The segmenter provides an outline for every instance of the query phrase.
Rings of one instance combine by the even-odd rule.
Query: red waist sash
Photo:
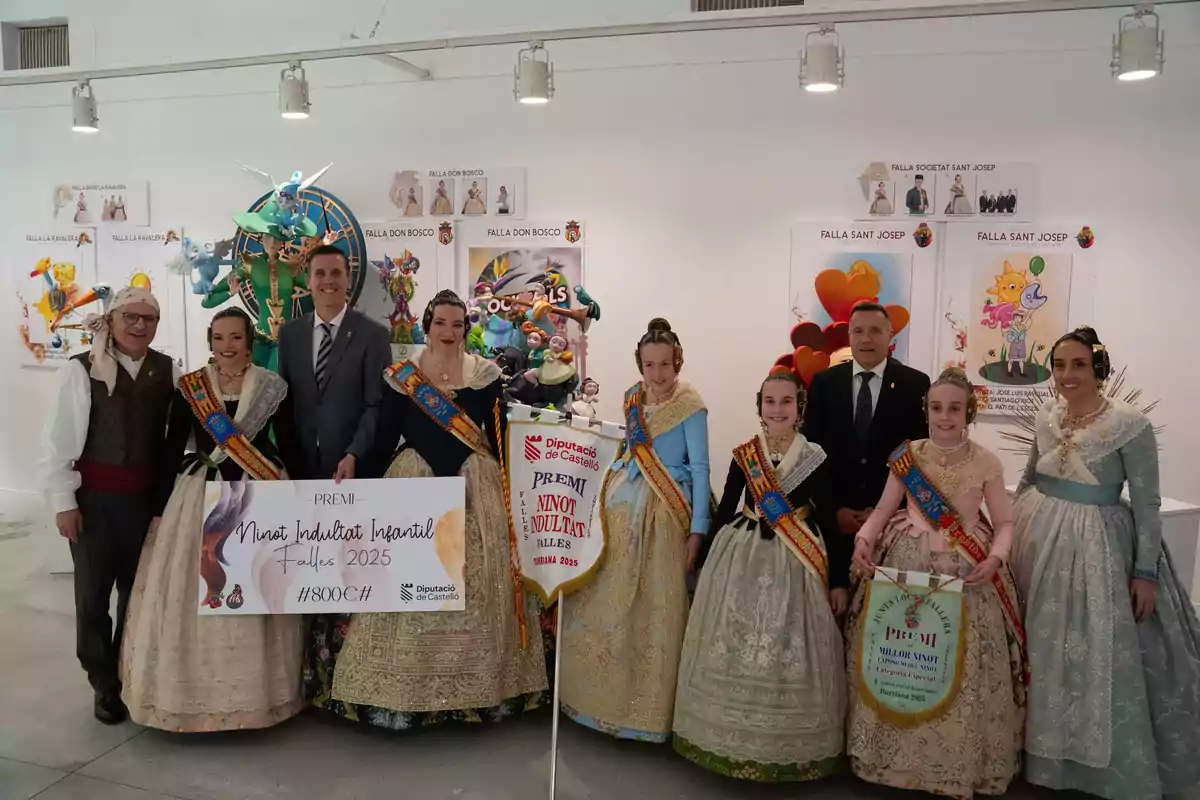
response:
[[[75,470],[80,473],[83,489],[91,491],[134,494],[150,491],[153,484],[152,473],[149,468],[109,464],[80,460],[75,463]]]

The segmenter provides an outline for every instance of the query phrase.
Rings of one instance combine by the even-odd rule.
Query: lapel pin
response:
[[[895,387],[894,381],[893,383],[890,383],[889,386],[890,389],[894,389]]]

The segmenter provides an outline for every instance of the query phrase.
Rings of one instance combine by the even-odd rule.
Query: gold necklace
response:
[[[250,363],[247,363],[241,370],[233,374],[227,373],[219,366],[217,367],[219,375],[230,380],[236,380],[242,378],[248,371]]]
[[[937,463],[937,473],[935,481],[946,494],[952,497],[959,492],[963,479],[962,468],[974,459],[975,453],[969,438],[949,452],[945,451],[930,439],[925,441],[943,454]],[[963,447],[967,447],[967,452],[965,456],[954,464],[948,464],[948,456]]]
[[[650,406],[656,406],[664,404],[673,398],[679,385],[677,378],[665,395],[661,398],[655,397],[651,388],[647,385],[645,390],[646,398],[646,404]]]
[[[427,364],[430,370],[435,372],[440,379],[440,386],[445,393],[452,399],[457,395],[451,385],[451,379],[450,370],[437,363],[433,356],[427,359]],[[462,373],[463,359],[459,356],[456,371],[460,376]]]
[[[770,435],[764,426],[763,431],[768,447],[768,454],[771,459],[781,459],[787,453],[795,439],[795,431],[788,432],[775,436]]]
[[[1059,463],[1060,475],[1066,475],[1067,461],[1076,450],[1075,433],[1086,427],[1097,418],[1108,408],[1110,402],[1106,399],[1102,399],[1100,405],[1091,411],[1081,415],[1073,415],[1068,411],[1064,414],[1061,426],[1062,432],[1059,445],[1060,455]]]

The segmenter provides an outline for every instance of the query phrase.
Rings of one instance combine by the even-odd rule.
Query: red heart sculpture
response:
[[[828,368],[830,362],[829,353],[821,351],[815,351],[807,346],[800,346],[793,352],[793,370],[807,387],[811,382],[812,378],[816,373]]]
[[[790,353],[782,356],[775,362],[774,366],[784,367],[790,370],[794,368],[794,355]]]
[[[906,328],[910,320],[910,313],[905,307],[894,304],[890,304],[886,306],[893,329],[893,336],[897,335]]]
[[[812,322],[802,322],[795,325],[791,330],[790,339],[793,348],[807,346],[814,350],[824,350],[824,335],[819,326]]]
[[[848,321],[851,310],[856,303],[866,300],[876,300],[880,290],[880,282],[877,274],[867,270],[856,272],[851,275],[836,269],[828,269],[819,273],[814,280],[814,287],[819,300],[833,321]]]
[[[826,351],[830,353],[834,352],[842,348],[849,346],[849,327],[847,322],[836,322],[826,326],[824,333],[826,347]]]

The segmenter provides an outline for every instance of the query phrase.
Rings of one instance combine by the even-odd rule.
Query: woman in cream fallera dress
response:
[[[165,456],[180,472],[158,526],[145,540],[128,612],[121,656],[122,694],[132,720],[141,725],[176,732],[203,732],[268,727],[298,714],[305,704],[300,691],[304,621],[299,615],[199,615],[200,572],[206,481],[242,481],[244,470],[224,455],[195,416],[180,390],[176,392],[170,415]],[[272,418],[287,394],[287,385],[276,373],[249,364],[239,396],[222,395],[222,403],[238,428],[265,457],[278,462],[270,436]],[[189,437],[196,441],[197,451],[183,455]],[[207,366],[213,386],[219,385],[215,366]]]
[[[880,502],[855,537],[855,566],[870,576],[877,565],[904,571],[954,576],[963,579],[964,622],[960,685],[952,700],[932,717],[923,720],[897,719],[875,707],[861,685],[859,667],[868,580],[861,581],[851,606],[848,630],[847,670],[850,704],[846,749],[855,775],[873,783],[960,798],[1004,793],[1019,772],[1026,693],[1022,626],[1017,591],[1006,564],[1012,543],[1013,515],[998,457],[969,438],[967,426],[975,419],[976,407],[973,387],[961,371],[948,367],[929,388],[926,405],[931,438],[904,444],[889,460],[890,473]],[[939,518],[935,529],[921,503],[932,500],[927,489],[918,489],[915,498],[902,477],[914,471],[924,478],[961,526],[962,541],[952,538],[952,527]]]
[[[956,175],[954,183],[950,187],[951,200],[948,204],[944,213],[948,215],[970,215],[974,213],[972,208],[970,199],[966,196],[966,191],[963,185],[961,175]]]
[[[1025,694],[1022,658],[1018,639],[1007,628],[1002,604],[991,583],[965,589],[967,627],[961,690],[944,715],[913,728],[900,727],[885,720],[863,702],[859,692],[858,659],[864,581],[851,606],[847,669],[850,703],[847,752],[856,775],[870,782],[968,799],[973,793],[1002,794],[1019,771]],[[918,464],[943,495],[1003,561],[1011,542],[1012,518],[999,458],[984,448],[971,442],[967,461],[949,470],[938,467],[938,454],[926,440],[911,445]],[[857,536],[874,544],[880,565],[905,570],[964,576],[972,570],[970,563],[925,522],[911,502],[899,509],[905,488],[891,475],[881,502]],[[981,515],[985,500],[993,523]]]
[[[887,195],[885,186],[881,181],[878,185],[874,193],[874,198],[869,211],[870,215],[891,215],[893,212],[893,207]]]
[[[448,216],[453,214],[453,209],[444,180],[439,182],[435,192],[435,198],[431,208],[431,214],[438,216]]]
[[[841,629],[831,603],[831,594],[839,594],[840,611],[844,611],[849,574],[848,538],[837,532],[824,451],[792,429],[775,435],[766,428],[757,438],[761,452],[792,509],[825,554],[828,585],[781,534],[776,532],[762,515],[739,457],[735,454],[711,528],[715,539],[701,573],[690,613],[681,658],[675,707],[673,748],[683,756],[712,771],[736,778],[766,782],[789,782],[822,778],[842,770],[846,698]],[[782,398],[789,405],[794,423],[800,386],[790,372],[764,381],[762,395],[773,410]],[[742,453],[754,446],[748,442],[737,449]]]

